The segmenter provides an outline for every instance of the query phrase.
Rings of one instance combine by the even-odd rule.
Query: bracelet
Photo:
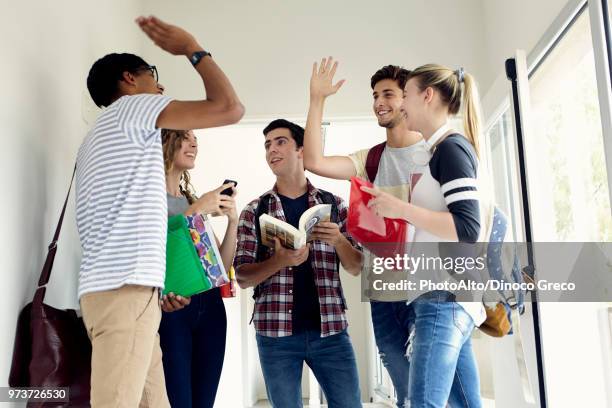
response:
[[[205,56],[209,56],[212,57],[212,54],[209,52],[203,50],[201,51],[197,51],[193,53],[189,59],[193,66],[196,66]]]

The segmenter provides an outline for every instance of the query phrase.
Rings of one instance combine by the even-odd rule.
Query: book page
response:
[[[279,220],[267,214],[262,214],[259,219],[262,243],[262,244],[272,248],[274,248],[274,237],[278,238],[283,246],[290,249],[300,249],[305,243],[305,236],[299,231],[289,224]]]
[[[329,222],[331,218],[331,204],[319,204],[312,207],[303,213],[301,217],[299,222],[300,230],[306,237],[306,241],[310,241],[310,237],[314,226],[321,222]]]

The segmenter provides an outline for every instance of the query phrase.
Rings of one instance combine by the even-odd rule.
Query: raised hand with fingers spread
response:
[[[317,62],[313,63],[311,80],[310,81],[310,92],[311,98],[325,98],[336,93],[342,86],[347,81],[343,79],[334,84],[333,81],[338,65],[338,61],[334,61],[332,56],[322,59],[320,65],[317,66]]]

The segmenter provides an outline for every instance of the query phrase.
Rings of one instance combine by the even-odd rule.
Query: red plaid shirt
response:
[[[319,299],[321,322],[321,336],[324,337],[336,334],[346,329],[348,325],[345,313],[346,305],[340,281],[336,251],[334,247],[317,240],[312,242],[310,254]],[[292,336],[293,280],[292,267],[287,267],[280,270],[258,285],[258,289],[253,314],[253,319],[256,331],[260,335],[272,337]],[[238,241],[234,265],[237,270],[241,265],[255,263],[256,259],[258,243],[254,221],[259,197],[248,204],[241,213],[238,228]],[[275,185],[273,189],[264,194],[268,202],[268,213],[277,219],[286,221],[281,202]],[[341,233],[349,240],[354,247],[359,248],[358,244],[346,232],[347,206],[340,197],[335,196],[338,210],[338,220]],[[321,202],[318,194],[318,190],[307,180],[309,208]],[[266,247],[266,254],[260,262],[270,257],[274,250]]]

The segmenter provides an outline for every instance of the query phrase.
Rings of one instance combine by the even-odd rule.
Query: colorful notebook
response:
[[[164,294],[171,292],[183,296],[190,296],[226,284],[230,281],[223,265],[210,223],[204,216],[198,214],[191,216],[177,215],[169,218],[167,246],[166,271]]]

